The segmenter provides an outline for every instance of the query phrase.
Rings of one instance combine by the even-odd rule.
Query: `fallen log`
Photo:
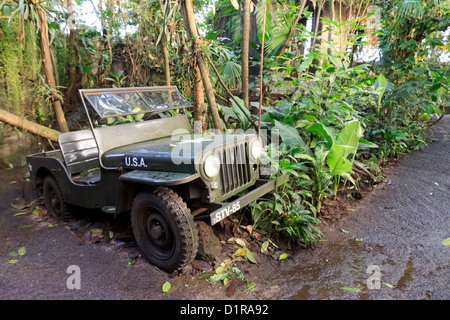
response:
[[[6,111],[0,109],[0,121],[4,122],[13,126],[19,127],[32,133],[51,140],[56,142],[58,137],[61,132],[46,127],[28,120],[22,118]]]

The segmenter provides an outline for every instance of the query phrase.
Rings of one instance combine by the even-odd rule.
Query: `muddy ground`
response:
[[[328,217],[322,219],[321,229],[323,236],[312,248],[296,250],[280,243],[280,249],[273,248],[262,255],[259,247],[248,235],[247,231],[231,224],[214,230],[222,241],[222,253],[216,257],[216,264],[211,264],[211,270],[239,249],[239,245],[227,242],[230,237],[245,239],[257,263],[251,263],[247,259],[232,257],[234,264],[243,274],[240,280],[235,273],[226,285],[220,281],[213,283],[205,279],[205,272],[210,266],[197,262],[178,275],[171,275],[157,269],[141,257],[132,237],[127,218],[117,221],[98,212],[78,212],[77,219],[69,222],[59,222],[46,215],[45,208],[35,209],[35,205],[24,200],[21,183],[27,168],[3,168],[0,173],[0,299],[7,300],[91,299],[158,300],[228,300],[291,299],[311,300],[326,299],[359,300],[386,299],[391,300],[450,299],[450,246],[444,246],[442,241],[450,237],[450,142],[447,138],[450,131],[450,117],[446,116],[431,129],[432,135],[439,140],[431,143],[423,150],[407,154],[385,172],[387,179],[370,190],[362,190],[362,200],[331,202],[325,207]],[[72,274],[67,268],[76,265],[80,271],[80,289],[68,289],[68,280]],[[167,281],[172,285],[166,294],[162,288]],[[277,258],[282,252],[290,254],[284,261]]]

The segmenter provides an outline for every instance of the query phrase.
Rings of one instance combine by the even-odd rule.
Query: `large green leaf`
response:
[[[297,70],[298,72],[302,72],[306,70],[312,64],[314,57],[312,56],[310,56],[304,60],[300,65]]]
[[[327,163],[330,169],[330,173],[334,175],[338,175],[351,170],[353,164],[347,159],[350,154],[356,152],[357,148],[361,135],[361,130],[359,121],[355,120],[350,122],[343,128],[335,142],[332,146],[328,154]]]
[[[242,109],[238,106],[234,100],[230,98],[230,100],[232,104],[232,108],[235,114],[239,120],[241,125],[241,129],[243,126],[243,129],[248,129],[249,123],[248,117],[249,118],[251,118],[251,115],[250,110],[244,107]],[[243,100],[238,97],[235,96],[236,101],[242,106],[244,106],[244,104]],[[246,114],[243,113],[245,112]]]
[[[271,35],[274,27],[273,23],[273,19],[271,13],[270,7],[271,5],[269,0],[264,0],[266,1],[258,1],[257,5],[255,7],[256,21],[258,26],[257,30],[257,34],[258,40],[262,43],[262,29],[264,19],[264,15],[266,16],[265,35],[265,42],[270,41]]]
[[[348,148],[352,148],[356,150],[357,147],[361,136],[361,128],[360,124],[358,120],[353,120],[344,126],[337,139],[337,143],[344,146],[348,146]]]
[[[302,138],[299,134],[297,129],[293,127],[287,125],[276,120],[274,120],[275,122],[275,129],[279,129],[279,134],[282,139],[283,143],[287,144],[293,148],[297,147],[301,149],[307,154],[312,157],[314,156],[311,150],[308,145],[304,142]]]
[[[378,112],[381,106],[381,101],[386,89],[388,82],[387,78],[382,74],[380,74],[377,80],[378,87],[376,90],[376,91],[378,95]]]
[[[319,135],[320,135],[325,139],[327,143],[327,147],[330,148],[334,142],[335,138],[335,133],[333,132],[333,128],[330,127],[323,124],[319,122],[316,122],[311,125],[305,128],[307,130],[314,134]]]
[[[270,55],[283,54],[279,52],[282,47],[286,41],[294,24],[295,18],[294,13],[289,11],[287,7],[278,13],[276,23],[273,28],[270,39],[268,39],[266,47],[267,53]]]
[[[320,166],[321,167],[323,167],[325,163],[325,161],[329,152],[329,150],[325,143],[318,143],[315,148],[314,151],[314,153],[316,164]]]
[[[342,146],[337,144],[333,144],[333,145],[329,153],[328,152],[327,164],[330,169],[330,173],[333,175],[338,175],[350,171],[352,167],[352,163],[347,159],[343,156],[348,152],[348,149]]]

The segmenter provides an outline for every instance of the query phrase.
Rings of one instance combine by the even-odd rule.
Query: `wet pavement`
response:
[[[278,261],[254,252],[258,264],[248,264],[241,267],[248,277],[257,283],[256,290],[242,294],[242,286],[231,296],[222,283],[213,284],[197,278],[198,273],[189,272],[179,275],[169,275],[155,268],[138,256],[137,247],[121,245],[127,241],[83,241],[83,234],[77,234],[72,224],[60,222],[28,213],[23,215],[18,205],[22,199],[21,177],[26,173],[24,168],[1,170],[0,176],[0,299],[43,299],[105,299],[168,300],[191,299],[204,300],[227,299],[354,300],[395,300],[450,299],[450,246],[443,246],[442,241],[450,237],[450,129],[450,117],[446,116],[432,127],[431,133],[440,140],[430,143],[425,149],[405,155],[390,173],[390,183],[381,183],[369,193],[334,226],[322,226],[324,237],[312,248],[292,252],[287,260]],[[71,265],[80,268],[81,288],[70,288]],[[168,280],[173,287],[169,293],[162,293],[162,286]],[[95,227],[95,222],[91,222],[90,227]]]
[[[404,156],[390,174],[390,181],[381,184],[370,193],[343,219],[331,230],[326,233],[325,241],[315,248],[312,260],[291,268],[292,282],[298,283],[298,291],[290,296],[291,299],[397,299],[405,300],[440,299],[450,299],[450,247],[442,245],[442,241],[450,237],[450,142],[448,138],[450,130],[450,117],[446,116],[431,128],[430,134],[440,140],[429,144],[425,149]]]

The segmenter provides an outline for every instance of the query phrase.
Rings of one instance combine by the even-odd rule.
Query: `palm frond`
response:
[[[218,70],[223,80],[230,89],[236,89],[239,84],[241,80],[241,75],[242,73],[241,66],[239,63],[229,60],[231,61],[226,61]]]
[[[420,18],[422,17],[424,12],[424,8],[423,4],[421,0],[404,0],[400,5],[399,11],[398,13],[399,17],[407,17]],[[434,0],[435,2],[439,2],[438,0]]]
[[[258,36],[260,43],[262,39],[262,28],[264,17],[264,13],[266,13],[266,24],[265,41],[268,41],[271,37],[273,28],[274,28],[270,7],[270,1],[264,0],[263,1],[259,1],[255,8],[256,20],[258,27]]]
[[[286,8],[278,14],[276,23],[272,31],[272,35],[270,39],[268,39],[267,44],[265,49],[268,54],[277,54],[279,49],[282,47],[286,40],[289,35],[295,20],[295,15]]]

